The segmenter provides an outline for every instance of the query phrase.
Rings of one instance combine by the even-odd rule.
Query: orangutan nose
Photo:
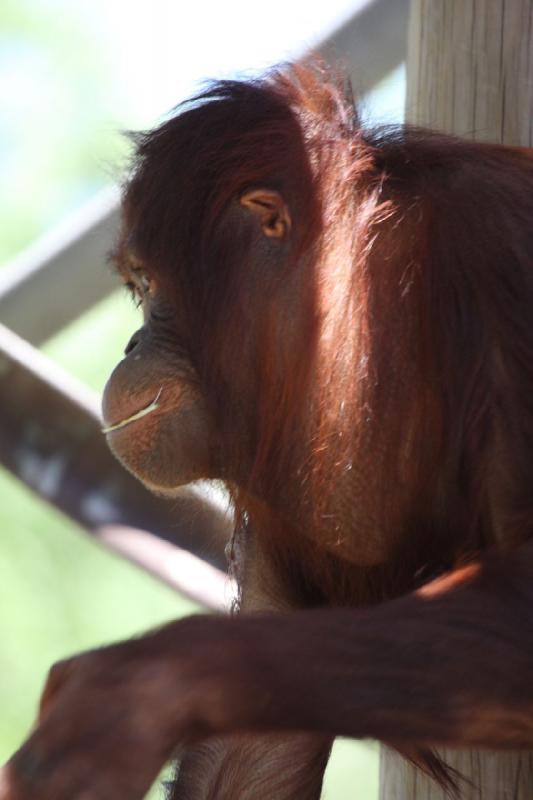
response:
[[[141,328],[134,333],[130,339],[124,351],[124,353],[127,357],[138,345],[141,342],[143,329]]]

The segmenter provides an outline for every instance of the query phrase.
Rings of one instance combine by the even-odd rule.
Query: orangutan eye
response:
[[[155,282],[147,270],[142,267],[133,267],[132,272],[132,280],[135,284],[138,294],[143,298],[147,295],[153,296],[155,293]]]
[[[141,268],[134,268],[131,271],[131,278],[125,284],[131,295],[134,303],[136,307],[140,307],[147,296],[149,295],[153,296],[155,288],[155,282],[150,277],[146,271]]]
[[[132,281],[127,281],[124,285],[126,289],[127,289],[136,308],[138,308],[142,305],[143,299],[142,295],[140,293],[138,285]]]
[[[143,295],[150,293],[152,286],[152,282],[146,273],[142,273],[139,280],[139,284]]]

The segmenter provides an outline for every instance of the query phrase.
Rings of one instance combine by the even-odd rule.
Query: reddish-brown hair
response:
[[[428,560],[435,549],[446,566],[458,557],[458,546],[467,557],[494,539],[510,541],[532,527],[530,498],[533,481],[533,370],[533,327],[529,322],[533,301],[533,166],[526,154],[500,147],[470,143],[403,127],[364,132],[346,84],[316,63],[279,69],[256,81],[214,83],[155,131],[138,136],[133,173],[124,193],[128,228],[142,257],[170,288],[178,285],[193,306],[201,343],[198,353],[212,359],[198,365],[217,403],[231,388],[232,374],[216,372],[216,353],[225,347],[236,348],[242,335],[238,320],[232,320],[248,244],[219,236],[213,253],[216,228],[226,208],[249,187],[261,185],[282,191],[297,223],[288,270],[306,265],[301,297],[303,334],[298,352],[286,353],[278,346],[278,292],[283,292],[286,273],[257,310],[262,319],[253,379],[256,385],[252,482],[268,499],[289,492],[295,521],[334,537],[347,534],[342,507],[351,501],[351,471],[356,470],[358,491],[367,480],[374,525],[390,528],[390,541],[399,543],[408,530],[417,561]],[[411,573],[414,566],[403,546],[402,555]]]

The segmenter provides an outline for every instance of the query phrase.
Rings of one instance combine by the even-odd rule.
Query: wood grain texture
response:
[[[460,751],[442,750],[441,753],[446,762],[459,771],[466,778],[460,785],[460,800],[530,800],[533,796],[533,755],[529,753],[482,753],[478,751]],[[438,785],[395,753],[383,747],[380,760],[380,800],[450,800]]]
[[[480,140],[533,147],[533,0],[412,0],[409,32],[407,117],[410,122]]]

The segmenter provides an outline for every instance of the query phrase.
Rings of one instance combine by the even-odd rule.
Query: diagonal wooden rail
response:
[[[92,393],[14,333],[0,325],[0,406],[2,413],[0,436],[0,462],[35,492],[69,517],[95,538],[141,565],[178,589],[211,607],[223,605],[227,582],[220,571],[225,567],[224,548],[230,534],[231,517],[222,500],[200,488],[183,489],[180,496],[170,502],[156,498],[126,472],[110,453],[101,431],[98,400]],[[193,593],[190,577],[192,560],[185,558],[174,558],[172,571],[163,564],[170,556],[169,543],[193,555],[205,569],[196,568],[197,588]],[[157,551],[163,558],[159,571],[155,567],[155,561],[146,557],[149,534],[154,543],[159,539],[167,543],[166,548],[160,546]],[[188,566],[180,579],[176,567],[178,563]]]
[[[112,245],[118,225],[118,189],[110,188],[101,193],[57,230],[53,231],[0,271],[0,322],[34,345],[41,344],[110,293],[117,286],[105,264],[106,256]],[[405,60],[409,0],[359,0],[356,13],[315,49],[327,58],[342,65],[350,74],[356,94],[363,97]]]

